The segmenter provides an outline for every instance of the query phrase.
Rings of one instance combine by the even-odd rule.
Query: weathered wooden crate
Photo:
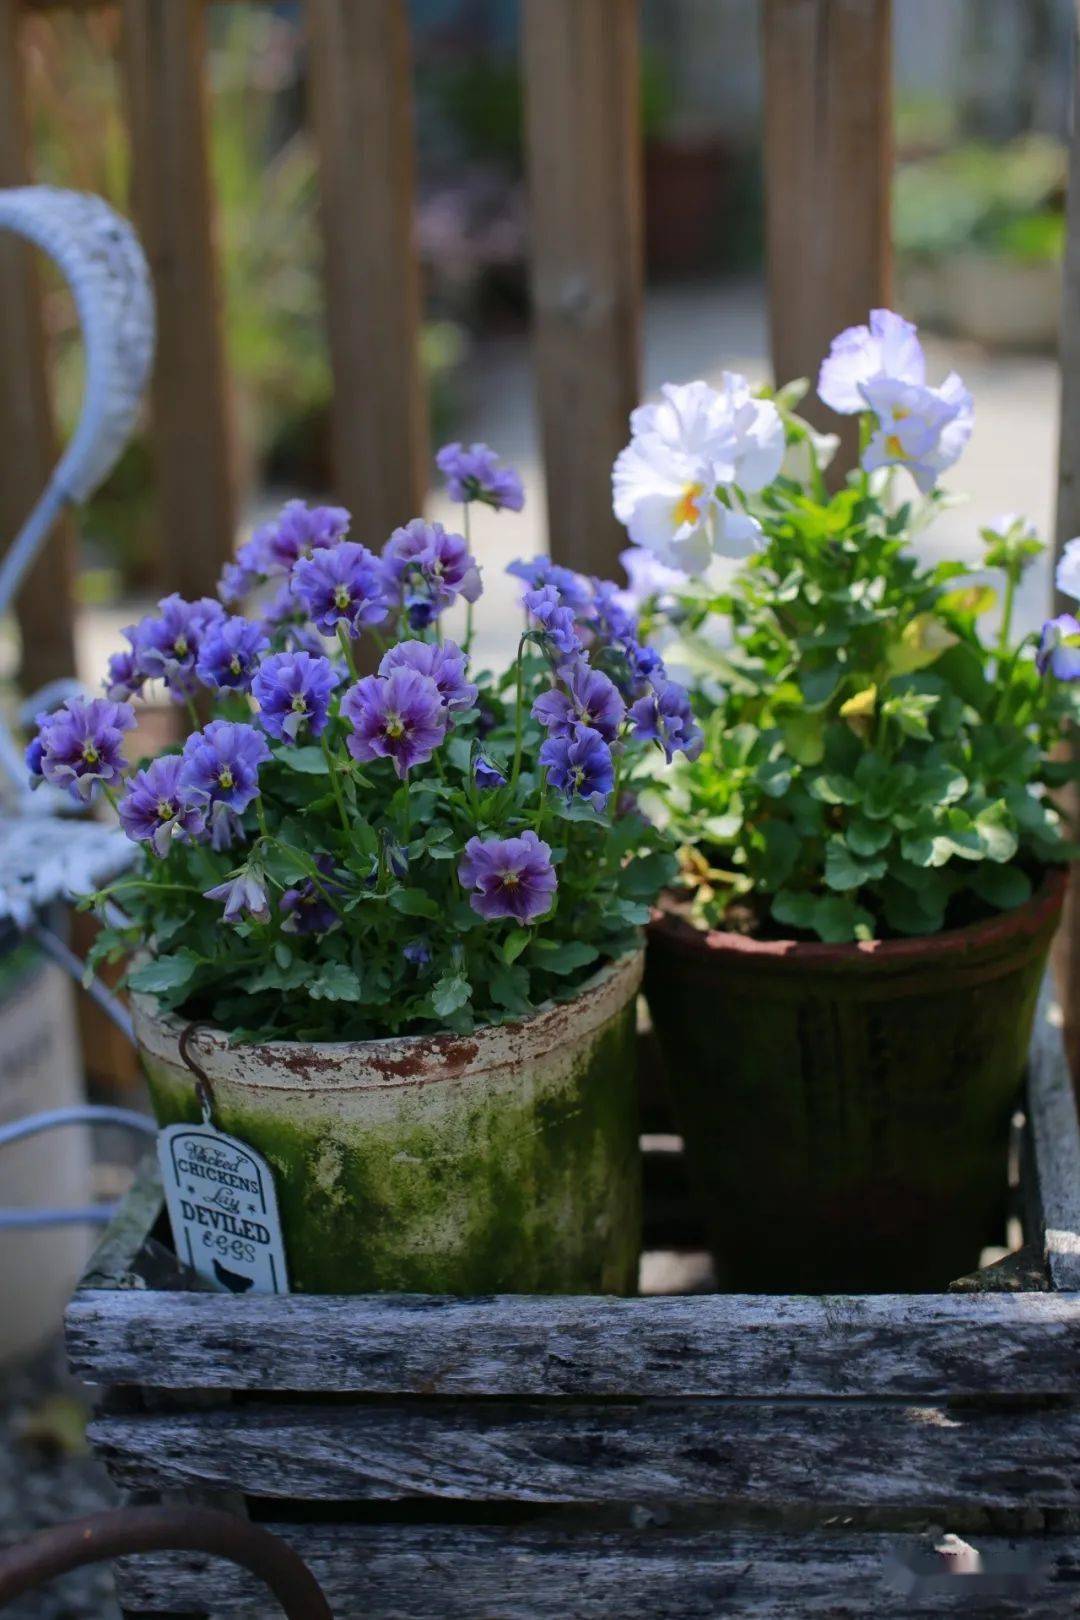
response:
[[[579,1617],[851,1616],[1060,1616],[1080,1613],[1080,1149],[1073,1096],[1050,1003],[1045,999],[1030,1064],[1024,1254],[941,1295],[827,1297],[702,1295],[637,1298],[230,1297],[198,1291],[168,1249],[156,1179],[147,1171],[103,1242],[68,1311],[67,1332],[73,1369],[106,1391],[90,1437],[120,1486],[133,1494],[225,1502],[278,1529],[310,1563],[342,1617],[569,1620]],[[128,1614],[233,1615],[259,1609],[256,1584],[240,1570],[197,1556],[162,1554],[126,1562],[117,1573]],[[653,1204],[653,1244],[680,1236],[668,1157]],[[950,1531],[979,1549],[982,1573],[948,1574],[935,1546]]]

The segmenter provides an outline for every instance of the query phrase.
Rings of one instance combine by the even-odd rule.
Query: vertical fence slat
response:
[[[153,432],[158,474],[159,525],[163,541],[163,582],[188,597],[211,592],[222,563],[231,553],[235,534],[231,420],[209,173],[203,0],[123,0],[123,63],[132,151],[134,216],[153,274],[158,306],[158,338],[153,380]]]
[[[410,47],[406,0],[308,0],[314,123],[318,146],[326,263],[327,319],[334,379],[333,438],[336,491],[353,515],[355,537],[377,550],[393,528],[420,513],[427,482],[427,406],[419,365],[420,291],[414,224],[414,153]]]
[[[11,541],[45,487],[58,455],[47,378],[43,324],[37,272],[30,248],[5,232],[0,238],[0,440],[4,466],[0,482],[0,547]],[[58,524],[19,594],[17,613],[22,642],[21,680],[27,693],[52,679],[75,672],[71,590],[74,574],[74,540],[70,523]],[[0,187],[26,184],[30,178],[18,44],[18,0],[0,0]]]
[[[1080,533],[1080,25],[1074,39],[1072,127],[1070,144],[1065,259],[1059,339],[1060,385],[1061,390],[1057,498],[1055,533],[1055,556],[1059,556],[1066,542]],[[1074,1078],[1080,1078],[1080,865],[1074,864],[1064,917],[1055,948],[1055,966],[1064,1015],[1066,1048]],[[1055,591],[1054,612],[1075,611],[1075,602]],[[1080,794],[1071,788],[1068,805],[1074,817],[1080,812]],[[1080,739],[1073,739],[1072,748],[1080,747]]]
[[[864,321],[870,308],[888,303],[890,288],[890,192],[892,159],[891,0],[765,0],[763,9],[765,92],[765,183],[769,310],[774,371],[778,382],[815,374],[832,336],[847,325]],[[854,464],[858,428],[853,418],[843,423],[840,465]],[[810,397],[806,414],[837,431],[838,419]]]
[[[626,539],[611,512],[610,468],[628,437],[628,414],[639,400],[642,297],[642,170],[639,101],[637,0],[522,0],[522,43],[531,221],[531,256],[537,378],[553,557],[585,571],[611,575]]]

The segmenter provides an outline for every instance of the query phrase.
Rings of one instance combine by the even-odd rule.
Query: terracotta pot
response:
[[[753,940],[736,934],[698,932],[663,906],[650,926],[645,988],[686,1143],[689,1172],[727,1285],[746,1292],[914,1291],[939,1289],[977,1265],[981,1246],[1003,1241],[1008,1123],[1017,1103],[1040,983],[1063,898],[1067,874],[1054,869],[1028,904],[976,925],[927,938],[840,945]]]
[[[334,1044],[284,1042],[230,1047],[226,1034],[202,1026],[190,1044],[212,1087],[215,1124],[264,1154],[273,1169],[293,1291],[331,1293],[391,1290],[461,1294],[497,1292],[629,1293],[635,1290],[640,1240],[640,1183],[634,1055],[634,1007],[644,959],[640,950],[595,974],[572,1001],[543,1009],[527,1020],[478,1030],[467,1037],[441,1035]],[[179,1055],[184,1020],[158,1014],[153,997],[133,997],[136,1035],[160,1124],[199,1120],[194,1076]]]

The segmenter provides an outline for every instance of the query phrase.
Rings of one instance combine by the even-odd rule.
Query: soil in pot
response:
[[[690,1176],[727,1287],[750,1292],[923,1291],[940,1289],[978,1264],[979,1249],[1004,1237],[1008,1127],[1019,1096],[1039,989],[1064,892],[1065,873],[1053,870],[1031,901],[1011,912],[931,938],[844,945],[807,944],[697,931],[663,907],[650,928],[645,988],[685,1141]]]
[[[593,976],[573,999],[512,1024],[478,1030],[466,1037],[446,1035],[336,1044],[269,1043],[230,1047],[224,1033],[201,1026],[190,1042],[212,1090],[215,1124],[265,1155],[274,1173],[292,1289],[301,1292],[343,1293],[385,1290],[443,1294],[634,1292],[640,1244],[640,1183],[635,1066],[634,1008],[644,954],[639,951]],[[159,1123],[199,1120],[194,1075],[180,1057],[181,1018],[159,1016],[152,998],[136,997],[134,1025]]]

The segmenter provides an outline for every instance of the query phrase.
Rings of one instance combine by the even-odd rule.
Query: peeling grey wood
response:
[[[149,1237],[162,1209],[162,1195],[156,1167],[156,1157],[152,1149],[141,1160],[132,1185],[91,1256],[79,1285],[80,1290],[107,1289],[116,1290],[144,1286],[135,1280],[135,1266],[138,1255]]]
[[[97,1419],[89,1439],[119,1485],[131,1490],[192,1489],[233,1490],[261,1497],[324,1501],[420,1498],[547,1503],[657,1502],[889,1507],[922,1506],[934,1511],[1080,1508],[1080,1410],[959,1408],[875,1402],[713,1402],[583,1406],[416,1401],[395,1405],[244,1407]]]
[[[1061,1015],[1048,977],[1043,986],[1030,1056],[1028,1096],[1044,1226],[1045,1255],[1054,1286],[1061,1290],[1080,1290],[1080,1136],[1076,1099],[1063,1041]]]
[[[927,1575],[934,1538],[863,1533],[798,1535],[741,1531],[679,1534],[594,1531],[573,1535],[543,1529],[433,1528],[398,1525],[273,1525],[309,1563],[337,1614],[369,1620],[617,1620],[832,1620],[871,1613],[878,1620],[936,1620],[953,1613],[997,1620],[1058,1620],[1077,1611],[1080,1538],[1052,1538],[1020,1548],[1000,1537],[973,1537],[987,1569],[999,1582],[997,1593],[980,1603],[969,1578]],[[118,1566],[120,1599],[132,1610],[173,1613],[212,1602],[215,1617],[248,1613],[266,1594],[253,1578],[234,1566],[197,1555],[149,1554]],[[1016,1568],[1032,1552],[1045,1562],[1038,1576],[1019,1591]],[[910,1565],[918,1565],[927,1588],[913,1591]]]
[[[73,1370],[88,1382],[155,1386],[429,1395],[778,1396],[866,1395],[930,1399],[981,1393],[1080,1394],[1080,1295],[764,1296],[724,1295],[643,1299],[511,1296],[461,1300],[428,1296],[283,1297],[272,1300],[193,1294],[80,1291],[67,1310],[68,1349]]]

